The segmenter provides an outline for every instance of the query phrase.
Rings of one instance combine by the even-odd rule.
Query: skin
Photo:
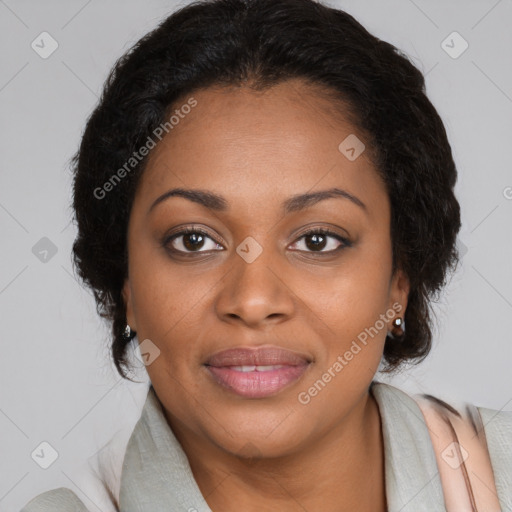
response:
[[[409,283],[400,270],[392,276],[389,197],[365,150],[354,162],[346,158],[337,147],[350,133],[365,139],[347,120],[330,114],[334,106],[297,79],[257,93],[246,87],[208,88],[192,94],[198,103],[151,152],[131,210],[128,233],[129,271],[123,290],[128,324],[137,332],[139,341],[149,339],[161,352],[146,368],[169,424],[185,451],[200,490],[213,511],[302,511],[306,510],[380,512],[386,511],[383,440],[378,405],[368,389],[381,359],[387,331],[392,329],[391,319],[308,404],[299,403],[298,394],[309,389],[366,328],[370,327],[397,302],[406,310]],[[271,397],[256,399],[243,398],[216,384],[203,365],[208,356],[227,347],[275,345],[306,355],[313,361],[300,379]],[[283,215],[280,204],[291,196],[333,187],[347,190],[366,204],[366,210],[340,197],[321,201],[303,210]],[[157,197],[174,187],[210,190],[225,197],[230,207],[224,212],[214,211],[182,197],[171,197],[147,212]],[[161,243],[165,235],[191,225],[205,229],[209,237],[194,250],[189,235],[180,236],[167,246],[191,253],[189,258],[170,253]],[[329,236],[317,250],[309,237],[301,237],[305,227],[327,227],[353,244],[328,255],[321,255],[344,244]],[[262,254],[249,264],[235,250],[250,235],[262,248]]]

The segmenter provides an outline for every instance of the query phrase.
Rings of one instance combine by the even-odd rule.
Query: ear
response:
[[[137,330],[136,325],[133,305],[132,292],[129,279],[126,277],[122,290],[122,296],[125,304],[126,310],[126,316],[127,322],[131,329],[135,331]]]
[[[389,303],[389,307],[395,309],[403,318],[407,307],[409,291],[410,291],[410,283],[408,278],[402,269],[397,269],[391,280],[390,286]],[[399,304],[400,309],[397,308]]]

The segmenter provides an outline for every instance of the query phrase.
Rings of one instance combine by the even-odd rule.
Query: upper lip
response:
[[[306,356],[277,346],[265,346],[256,348],[238,347],[221,351],[216,353],[209,357],[205,364],[208,366],[222,367],[229,366],[254,366],[277,365],[289,365],[296,366],[309,363],[310,359]]]

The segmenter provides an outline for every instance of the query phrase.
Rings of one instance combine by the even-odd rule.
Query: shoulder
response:
[[[410,394],[392,385],[383,382],[373,381],[372,388],[374,396],[378,397],[379,405],[390,409],[394,409],[398,418],[402,414],[402,422],[406,416],[418,417],[419,409],[424,413],[433,408],[441,413],[443,417],[453,420],[463,419],[472,425],[477,434],[483,429],[494,472],[506,475],[507,481],[512,484],[512,411],[501,411],[477,406],[471,403],[461,402],[451,405],[436,397],[424,394]]]
[[[473,459],[478,459],[476,449],[481,445],[483,451],[487,450],[490,463],[494,477],[497,493],[501,500],[501,506],[512,510],[512,412],[481,407],[474,404],[460,401],[449,404],[435,396],[423,394],[408,394],[391,385],[380,383],[377,389],[386,398],[383,403],[397,402],[408,406],[402,410],[405,415],[418,411],[412,403],[417,404],[422,414],[428,421],[430,435],[434,430],[438,435],[434,435],[432,440],[434,445],[440,442],[438,438],[442,436],[444,422],[450,425],[449,430],[455,429],[460,444],[474,455]]]
[[[496,483],[496,487],[499,493],[509,497],[505,504],[512,509],[512,412],[508,411],[500,411],[481,407],[477,407],[481,417]]]
[[[425,394],[409,394],[387,383],[375,382],[371,388],[382,409],[384,419],[387,414],[395,426],[401,427],[400,434],[401,443],[412,441],[406,434],[410,431],[422,445],[427,439],[422,427],[427,426],[438,464],[442,468],[453,456],[453,450],[449,451],[453,439],[457,440],[457,446],[465,449],[466,454],[462,458],[462,462],[469,458],[466,462],[470,467],[476,465],[482,471],[484,470],[483,459],[488,459],[490,480],[494,477],[496,493],[500,500],[500,504],[503,510],[512,510],[512,412],[495,410],[460,401],[449,404],[437,397]]]
[[[450,419],[452,423],[464,421],[473,429],[473,436],[480,436],[482,433],[489,452],[494,472],[503,472],[507,470],[510,477],[508,481],[512,483],[512,412],[481,407],[471,403],[463,402],[451,405],[436,397],[424,394],[413,397],[420,403],[424,404],[428,402],[446,418]],[[421,408],[425,411],[425,405]]]
[[[73,491],[67,488],[62,487],[56,489],[50,490],[38,495],[23,507],[20,512],[89,512],[84,504]]]
[[[482,407],[477,407],[484,424],[484,429],[495,436],[500,440],[503,435],[503,443],[511,447],[512,441],[512,411],[495,410]]]

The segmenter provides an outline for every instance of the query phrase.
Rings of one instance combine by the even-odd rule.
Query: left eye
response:
[[[325,230],[314,230],[305,233],[293,244],[297,244],[304,239],[304,244],[307,248],[304,252],[316,252],[327,253],[334,252],[341,247],[350,245],[348,240],[335,233]],[[297,250],[303,250],[302,248]]]

